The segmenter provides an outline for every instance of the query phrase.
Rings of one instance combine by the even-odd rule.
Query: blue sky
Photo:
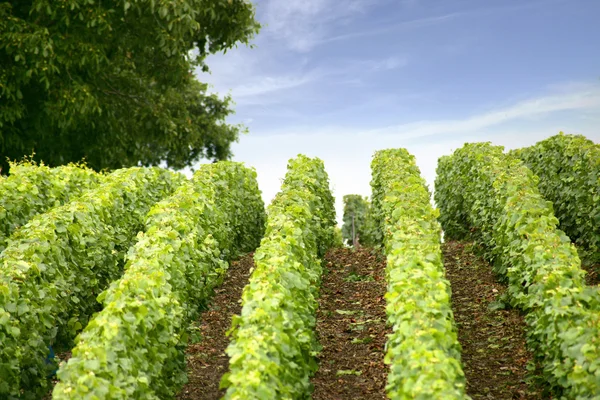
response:
[[[255,48],[242,47],[208,58],[211,75],[199,74],[200,79],[211,84],[214,91],[221,94],[230,93],[236,103],[236,114],[229,122],[245,124],[249,130],[233,148],[235,159],[256,167],[266,203],[270,201],[279,188],[288,159],[299,153],[323,158],[329,174],[340,214],[342,195],[351,193],[370,194],[370,159],[375,150],[392,147],[404,147],[414,154],[425,178],[432,186],[438,157],[451,152],[466,142],[489,141],[512,148],[528,145],[560,131],[583,134],[595,141],[600,139],[600,0],[257,0],[257,17],[265,26],[254,42]]]

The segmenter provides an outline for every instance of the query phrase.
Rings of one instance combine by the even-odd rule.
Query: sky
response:
[[[289,159],[300,153],[324,160],[336,202],[338,221],[342,219],[342,197],[346,194],[370,195],[370,163],[374,152],[381,149],[404,147],[415,156],[422,173],[432,190],[438,158],[455,150],[467,142],[491,141],[508,149],[527,146],[559,132],[582,134],[596,142],[600,141],[600,0],[256,0],[257,19],[264,25],[250,47],[243,46],[208,58],[211,74],[197,73],[199,79],[210,84],[213,92],[232,95],[236,112],[227,122],[244,124],[250,131],[232,146],[235,160],[256,168],[265,203],[269,203],[278,191]]]

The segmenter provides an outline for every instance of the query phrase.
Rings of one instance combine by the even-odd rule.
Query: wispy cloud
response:
[[[423,175],[432,188],[438,158],[453,151],[467,142],[488,141],[511,148],[527,146],[556,133],[562,129],[569,133],[581,133],[596,141],[600,138],[595,128],[600,120],[600,115],[590,121],[582,120],[577,117],[586,111],[600,109],[600,85],[588,84],[568,84],[559,90],[577,89],[569,92],[552,93],[477,115],[460,119],[439,121],[434,120],[364,131],[343,126],[312,126],[287,128],[280,127],[275,135],[251,135],[243,138],[233,149],[237,159],[257,168],[259,184],[265,201],[269,202],[278,191],[286,169],[287,160],[300,153],[324,159],[336,200],[336,208],[340,222],[343,208],[342,195],[353,193],[370,195],[370,163],[372,155],[378,149],[404,147],[414,154]],[[540,119],[530,126],[510,123],[520,119],[534,117]],[[572,111],[556,124],[557,116]],[[264,148],[269,148],[269,157],[264,157]]]
[[[211,70],[211,74],[205,74],[198,70],[196,73],[201,81],[209,83],[212,91],[222,94],[229,93],[238,104],[255,102],[252,100],[260,97],[271,96],[275,93],[297,88],[309,84],[318,78],[318,71],[308,68],[300,61],[291,66],[286,64],[287,60],[280,60],[274,57],[268,49],[260,48],[253,49],[239,48],[225,54],[217,55],[208,60]]]
[[[557,3],[564,2],[567,0],[537,0],[539,1],[523,2],[522,4],[504,5],[493,7],[488,6],[454,11],[438,15],[412,19],[398,22],[394,21],[385,21],[379,24],[381,26],[376,28],[336,35],[322,37],[313,45],[323,45],[335,42],[357,39],[365,37],[383,35],[398,31],[423,28],[433,26],[452,21],[462,17],[480,17],[488,15],[496,15],[500,13],[508,13],[517,12],[528,9],[546,6],[550,3]],[[408,0],[400,2],[403,7],[414,8],[422,6],[421,2],[417,0]]]
[[[222,93],[229,92],[238,104],[265,104],[279,102],[278,93],[287,92],[293,89],[297,91],[296,96],[302,96],[301,87],[326,81],[330,84],[339,84],[344,85],[351,81],[358,85],[369,74],[385,72],[404,67],[408,62],[407,58],[402,56],[392,56],[379,59],[341,59],[332,63],[307,69],[300,65],[293,71],[267,73],[261,72],[259,68],[254,65],[250,58],[240,57],[238,54],[225,62],[221,60],[217,62],[218,77],[210,76],[204,76],[217,92]]]
[[[475,115],[453,120],[429,120],[388,126],[366,130],[350,130],[346,127],[339,127],[340,134],[345,135],[353,133],[372,137],[377,136],[392,136],[396,138],[411,139],[439,135],[464,134],[476,133],[495,126],[517,120],[539,118],[558,112],[596,110],[600,109],[600,83],[572,83],[552,86],[553,91],[547,94],[521,101],[511,105]],[[311,135],[330,134],[336,131],[335,127],[329,126],[326,131],[316,131],[312,128],[306,127],[299,127],[288,133],[293,134]],[[278,129],[277,134],[283,133]]]
[[[356,32],[326,37],[319,40],[316,44],[321,45],[339,41],[342,41],[380,35],[404,29],[415,29],[434,25],[454,19],[463,14],[457,12],[448,14],[417,19],[387,24],[382,27]]]
[[[566,88],[577,88],[578,90],[568,92],[564,91],[526,100],[510,106],[458,120],[430,121],[425,121],[386,127],[369,131],[370,134],[396,134],[405,137],[420,137],[456,133],[465,133],[474,132],[507,122],[519,119],[537,118],[554,112],[578,110],[600,109],[600,85],[596,84],[580,84],[570,85]]]
[[[286,41],[291,49],[303,52],[309,50],[325,36],[336,22],[343,22],[362,12],[376,1],[374,0],[346,0],[342,6],[338,1],[332,0],[265,0],[264,5],[264,19],[267,26],[266,30],[273,35]]]
[[[265,76],[260,78],[253,82],[241,85],[233,88],[233,96],[236,98],[242,98],[258,96],[272,93],[278,91],[289,89],[304,85],[315,80],[316,76],[315,74],[306,74],[299,76]]]
[[[392,70],[408,65],[408,61],[407,58],[397,56],[393,56],[380,60],[371,60],[366,62],[370,70],[374,72]]]

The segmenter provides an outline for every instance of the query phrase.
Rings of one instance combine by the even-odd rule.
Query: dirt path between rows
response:
[[[489,308],[490,303],[497,301],[506,290],[506,286],[497,282],[493,274],[491,266],[484,260],[474,254],[470,244],[458,242],[448,242],[443,245],[444,266],[452,289],[452,306],[456,323],[458,327],[458,336],[462,349],[462,362],[467,381],[467,393],[474,399],[543,399],[540,390],[527,383],[527,362],[532,359],[532,355],[526,348],[525,330],[526,326],[523,318],[517,310],[496,310]]]
[[[323,349],[319,356],[320,366],[312,381],[315,388],[312,398],[316,400],[367,399],[386,399],[385,391],[388,369],[384,362],[384,348],[389,330],[386,326],[385,303],[384,295],[386,290],[385,275],[385,261],[383,257],[372,254],[370,249],[362,248],[355,251],[347,248],[331,249],[324,259],[325,272],[322,280],[317,317],[317,333]]]
[[[241,295],[250,275],[250,270],[253,266],[253,254],[247,254],[237,261],[232,261],[223,284],[215,290],[215,294],[208,309],[202,313],[200,325],[201,341],[188,347],[187,352],[188,383],[184,387],[177,397],[178,399],[211,400],[220,399],[226,391],[218,389],[221,378],[228,370],[228,357],[224,352],[229,343],[229,339],[226,335],[226,331],[230,328],[233,315],[241,313]]]
[[[587,272],[585,278],[586,284],[589,286],[600,286],[600,263],[595,262],[591,262],[587,260],[582,259],[582,268]]]

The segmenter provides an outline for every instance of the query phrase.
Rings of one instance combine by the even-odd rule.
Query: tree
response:
[[[204,59],[210,54],[230,49],[240,43],[247,44],[260,27],[255,18],[254,6],[245,0],[13,0],[0,3],[0,147],[3,157],[18,158],[35,153],[35,158],[53,166],[84,159],[95,169],[142,165],[156,165],[164,161],[174,169],[189,166],[201,158],[226,159],[231,156],[230,144],[236,140],[242,126],[225,124],[225,118],[232,113],[230,98],[208,93],[207,86],[194,79],[194,70],[210,71]],[[4,158],[1,162],[4,172],[8,166]]]
[[[369,223],[368,219],[370,205],[367,199],[355,194],[343,196],[344,209],[342,233],[343,239],[349,243],[353,243],[353,226],[354,228],[354,232],[360,244],[367,245],[369,244]]]

